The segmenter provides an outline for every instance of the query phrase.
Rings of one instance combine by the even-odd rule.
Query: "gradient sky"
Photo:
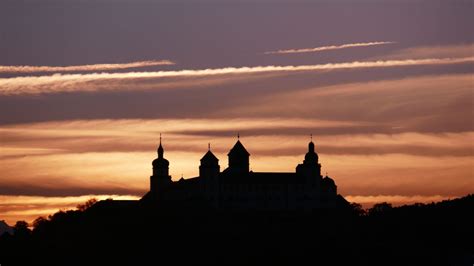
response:
[[[151,161],[156,157],[159,133],[163,133],[165,156],[170,162],[170,172],[174,180],[196,176],[200,159],[210,142],[223,170],[227,165],[227,153],[236,140],[237,131],[251,155],[251,168],[255,171],[292,171],[303,160],[310,134],[313,134],[323,171],[335,179],[339,192],[349,200],[368,205],[386,200],[396,205],[414,202],[429,202],[474,193],[474,94],[474,35],[472,31],[474,6],[472,1],[342,1],[233,1],[183,0],[179,1],[59,0],[0,1],[0,219],[12,223],[20,219],[31,221],[38,216],[73,207],[89,198],[138,198],[148,190]]]

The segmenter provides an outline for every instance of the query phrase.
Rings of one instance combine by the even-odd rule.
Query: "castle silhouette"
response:
[[[228,167],[221,172],[218,158],[212,152],[209,145],[208,150],[200,160],[199,176],[186,179],[182,178],[178,181],[172,181],[169,171],[169,161],[164,158],[164,150],[160,137],[160,143],[157,151],[159,156],[152,162],[153,168],[153,173],[150,177],[150,191],[140,200],[142,203],[155,204],[162,206],[186,206],[190,207],[205,206],[220,209],[267,210],[311,210],[323,208],[334,208],[340,205],[348,205],[347,201],[342,196],[337,194],[337,187],[333,179],[328,176],[322,177],[321,172],[321,165],[312,140],[308,143],[308,149],[302,164],[297,164],[295,172],[259,172],[249,171],[249,160],[250,154],[242,144],[239,135],[237,141],[228,154]]]

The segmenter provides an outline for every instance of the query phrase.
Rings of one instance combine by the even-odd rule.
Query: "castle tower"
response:
[[[230,151],[228,154],[228,160],[229,170],[234,173],[248,173],[249,171],[249,157],[250,155],[240,141],[240,139],[238,135],[238,140],[234,146]]]
[[[160,143],[158,149],[157,148],[158,158],[153,160],[152,164],[153,168],[153,174],[150,178],[150,189],[153,193],[171,183],[171,176],[169,176],[169,162],[164,157],[164,150],[161,141],[161,133],[160,136]]]
[[[207,153],[202,157],[200,161],[201,163],[199,169],[199,176],[205,178],[211,178],[215,177],[219,174],[220,170],[220,167],[218,163],[218,158],[211,152],[210,148],[210,144],[209,144]]]
[[[308,146],[308,151],[305,156],[305,158],[303,162],[303,164],[299,164],[296,169],[296,172],[301,175],[307,177],[317,177],[322,178],[321,173],[321,165],[319,162],[319,157],[317,153],[315,151],[315,146],[313,142],[311,136],[311,140]]]
[[[307,166],[315,165],[319,164],[319,157],[317,153],[315,151],[315,146],[312,139],[308,145],[308,151],[305,156],[305,158],[303,162],[304,165],[309,165]]]

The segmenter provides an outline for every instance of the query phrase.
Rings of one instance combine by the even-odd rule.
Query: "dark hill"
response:
[[[357,204],[343,210],[328,210],[308,213],[302,212],[221,212],[199,209],[160,209],[139,205],[135,202],[102,201],[79,211],[58,212],[49,218],[36,220],[33,232],[27,236],[0,237],[0,262],[2,266],[17,265],[217,265],[381,265],[474,265],[474,194],[462,198],[429,204],[417,204],[392,208],[390,204],[379,204],[365,213]]]

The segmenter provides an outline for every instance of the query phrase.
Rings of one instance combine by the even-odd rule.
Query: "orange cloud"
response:
[[[265,52],[264,54],[286,54],[303,53],[318,52],[330,50],[335,50],[351,48],[358,47],[364,47],[381,45],[392,44],[396,42],[378,41],[380,42],[371,42],[353,43],[338,45],[334,45],[318,47],[313,48],[291,49],[272,51]]]
[[[9,189],[18,192],[24,187],[36,184],[43,193],[60,194],[65,190],[71,194],[75,187],[78,191],[115,191],[140,193],[146,191],[151,170],[151,161],[155,158],[159,131],[164,133],[165,156],[171,161],[170,172],[175,180],[182,176],[189,177],[197,175],[199,160],[206,151],[210,141],[223,169],[227,164],[227,153],[235,140],[235,135],[216,135],[188,134],[187,129],[202,130],[213,128],[234,132],[243,128],[262,127],[273,128],[277,133],[281,125],[289,125],[289,132],[298,125],[323,127],[341,124],[349,130],[358,123],[317,121],[298,119],[266,120],[262,119],[214,120],[192,119],[138,120],[106,120],[53,122],[6,126],[0,127],[0,135],[3,139],[1,163],[3,174],[0,178],[3,194]],[[345,134],[314,136],[323,165],[323,169],[335,177],[342,192],[354,195],[364,193],[413,194],[423,190],[424,194],[461,195],[474,186],[470,179],[474,132],[453,133]],[[292,134],[252,134],[243,135],[243,141],[252,155],[251,166],[254,171],[292,171],[303,158],[308,140],[307,136],[296,136]],[[423,183],[430,177],[428,184]],[[414,182],[412,186],[405,182]],[[451,181],[453,175],[456,182]]]

